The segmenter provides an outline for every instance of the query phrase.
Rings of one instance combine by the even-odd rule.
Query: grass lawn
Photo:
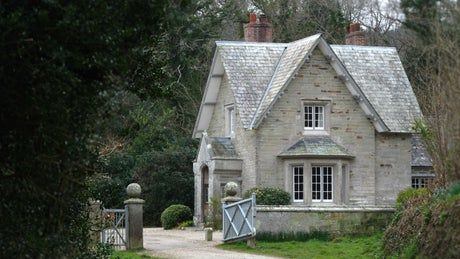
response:
[[[291,258],[382,258],[381,242],[382,234],[378,234],[371,236],[347,237],[338,238],[328,241],[313,239],[306,241],[285,241],[281,242],[261,241],[257,241],[256,249],[247,247],[245,242],[223,244],[219,246],[222,249],[238,251],[256,254],[277,256]]]
[[[153,257],[142,253],[143,251],[144,250],[141,250],[137,251],[114,251],[112,255],[111,254],[111,259],[154,259],[159,257]]]

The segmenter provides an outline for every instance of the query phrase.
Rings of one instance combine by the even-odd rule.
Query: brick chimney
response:
[[[273,42],[273,30],[272,26],[268,21],[267,17],[264,15],[260,15],[257,20],[257,17],[256,13],[249,13],[249,23],[244,25],[244,35],[245,41],[252,42]]]
[[[353,23],[348,26],[347,27],[347,34],[345,40],[346,45],[362,45],[364,46],[368,44],[368,42],[364,31],[361,31],[360,24],[361,23]]]

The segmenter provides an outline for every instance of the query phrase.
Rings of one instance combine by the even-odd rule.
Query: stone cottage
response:
[[[192,137],[201,139],[198,155],[193,165],[195,180],[195,207],[194,218],[196,223],[202,222],[211,198],[221,199],[223,187],[228,181],[236,181],[241,187],[241,192],[253,187],[278,187],[290,192],[292,207],[383,207],[393,205],[399,191],[411,186],[411,166],[415,158],[412,148],[420,148],[420,144],[413,144],[412,138],[414,121],[422,116],[418,103],[395,48],[366,46],[366,39],[358,24],[353,24],[349,27],[345,45],[330,45],[318,34],[289,43],[271,43],[272,28],[264,16],[257,18],[255,14],[251,14],[249,24],[245,25],[245,42],[217,41],[211,68]],[[432,165],[422,158],[420,168],[428,168]],[[417,174],[418,177],[432,177],[426,169],[424,174]]]

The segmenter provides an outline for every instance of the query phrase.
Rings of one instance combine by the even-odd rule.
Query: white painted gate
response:
[[[111,245],[116,249],[126,249],[127,241],[127,227],[128,225],[127,208],[123,209],[104,209],[102,213],[103,215],[103,228],[101,234],[101,239],[102,243]]]
[[[242,240],[250,238],[256,235],[255,223],[256,209],[256,199],[254,193],[251,198],[247,199],[237,202],[226,205],[223,205],[223,242]]]

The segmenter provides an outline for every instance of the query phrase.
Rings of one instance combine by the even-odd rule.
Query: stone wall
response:
[[[398,193],[402,190],[411,186],[411,150],[412,146],[411,141],[411,136],[407,134],[376,134],[376,170],[376,205],[387,205],[395,203]]]
[[[222,80],[221,85],[219,89],[217,100],[210,122],[209,127],[207,130],[208,136],[213,137],[225,137],[225,106],[234,103],[234,98],[230,88],[227,75],[225,74]],[[237,120],[238,122],[238,117]]]
[[[370,234],[384,229],[391,219],[394,211],[394,208],[384,207],[332,207],[328,208],[320,207],[305,207],[283,206],[257,206],[256,221],[256,229],[258,233],[266,232],[275,233],[309,233],[318,231],[331,233],[332,235],[355,234]]]

